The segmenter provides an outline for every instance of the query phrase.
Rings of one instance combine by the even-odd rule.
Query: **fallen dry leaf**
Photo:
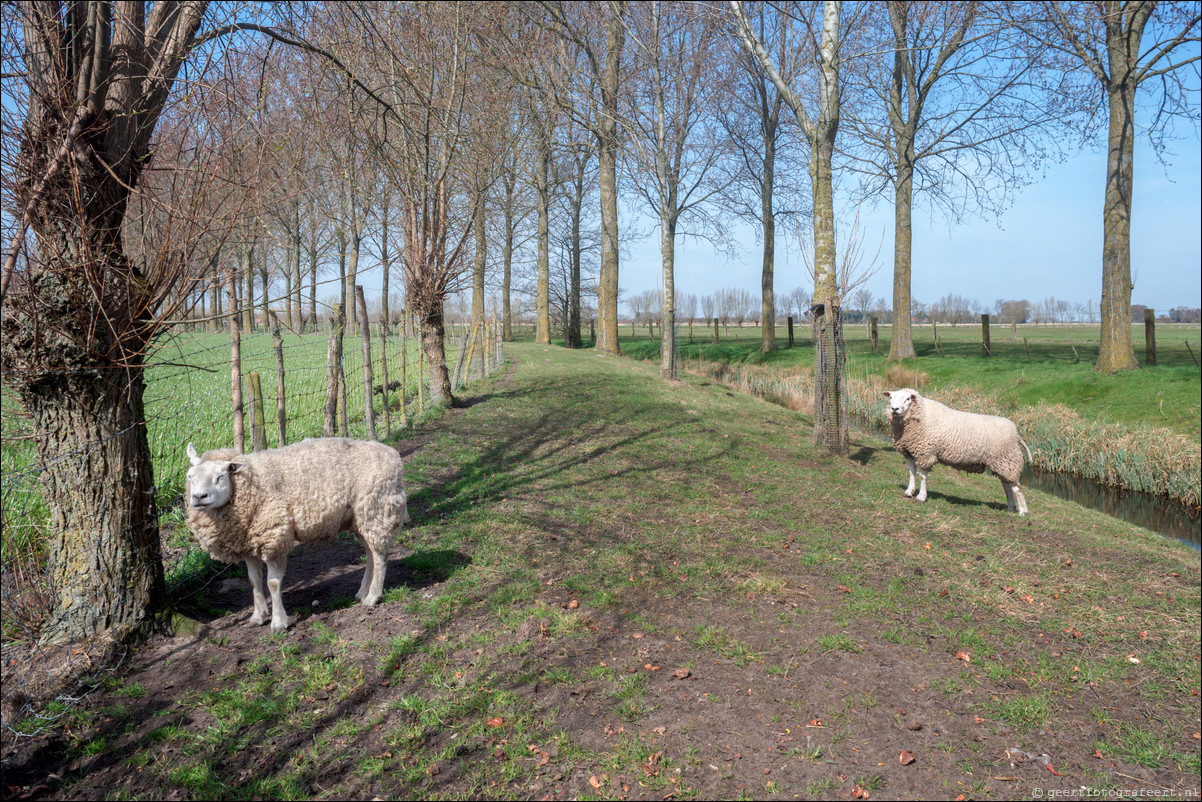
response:
[[[851,590],[844,585],[838,584],[836,589],[843,593],[851,593]]]
[[[440,773],[440,768],[437,763],[433,763],[427,767],[426,772],[429,776],[433,776]]]
[[[938,597],[946,597],[950,594],[948,588],[944,587],[938,593]]]
[[[970,662],[971,660],[970,653],[962,651],[955,652],[955,658],[961,660],[965,662]]]
[[[924,544],[924,548],[928,550],[932,549],[931,543],[928,542]]]
[[[578,599],[571,599],[567,605],[568,609],[576,609],[579,607],[579,603]]]
[[[1006,593],[1013,593],[1016,589],[1012,586],[1006,586],[1002,589]]]
[[[815,718],[810,720],[808,726],[813,727],[822,727],[823,725],[821,719]]]
[[[1034,598],[1029,594],[1028,594],[1021,597],[1023,601],[1030,605],[1033,604]]]
[[[955,802],[964,802],[965,798],[964,794],[962,793],[955,798]]]
[[[861,799],[866,799],[870,798],[870,793],[857,784],[856,783],[853,787],[851,794],[854,798]]]
[[[981,724],[986,722],[986,719],[983,718],[979,716],[974,716],[974,720],[976,724]]]
[[[1149,632],[1145,630],[1139,632],[1139,638],[1142,640],[1147,640],[1149,636]]]
[[[913,753],[908,750],[902,750],[899,755],[899,761],[901,765],[908,765],[914,763],[916,759]]]
[[[595,789],[599,789],[601,786],[601,782],[595,775],[591,775],[589,779],[589,784]]]
[[[653,672],[661,670],[661,667],[650,664],[645,664],[644,668],[649,671]]]
[[[687,678],[691,675],[691,671],[686,668],[680,668],[673,671],[673,676],[678,679],[682,679]]]
[[[1055,776],[1064,776],[1062,772],[1057,771],[1050,763],[1045,766],[1049,772]]]
[[[1098,759],[1104,759],[1104,755],[1101,752],[1100,747],[1099,749],[1095,749],[1093,756]]]
[[[630,636],[634,639],[641,639],[645,637],[645,633],[641,632],[635,632]]]
[[[502,718],[498,717],[486,719],[487,726],[492,727],[498,727],[502,726],[504,722]]]

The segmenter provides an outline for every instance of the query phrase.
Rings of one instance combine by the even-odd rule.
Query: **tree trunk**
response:
[[[624,13],[626,2],[618,2],[610,5],[606,13],[605,34],[605,62],[600,81],[600,89],[602,100],[601,118],[598,124],[598,152],[601,228],[600,262],[598,280],[598,335],[596,347],[599,352],[617,355],[621,353],[618,338],[619,240],[617,167],[619,138],[618,122],[621,56],[625,41]]]
[[[663,283],[661,341],[661,378],[671,381],[677,378],[675,330],[674,252],[676,220],[671,214],[661,213],[661,250]]]
[[[1098,359],[1095,366],[1097,370],[1112,372],[1139,368],[1131,342],[1130,306],[1132,289],[1130,253],[1130,229],[1133,181],[1134,82],[1116,80],[1109,94],[1109,116],[1108,157],[1103,218],[1104,229],[1102,264],[1101,329]]]
[[[41,436],[36,441],[46,499],[51,515],[49,570],[52,611],[42,630],[42,642],[76,641],[105,631],[119,639],[161,619],[168,607],[161,561],[154,479],[145,425],[142,366],[136,365],[66,374],[36,385],[22,388],[21,398]]]
[[[435,298],[428,309],[415,311],[419,314],[421,347],[426,357],[429,374],[430,399],[433,406],[450,406],[454,403],[450,377],[445,356],[445,328],[442,298]]]
[[[479,326],[482,333],[485,319],[485,277],[487,250],[486,211],[483,190],[475,210],[475,250],[472,281],[472,312],[471,331]],[[481,378],[485,375],[484,348],[477,348],[472,354],[472,360],[475,364]],[[467,365],[465,377],[470,377],[472,365]]]
[[[896,360],[916,358],[912,337],[911,322],[911,305],[912,204],[913,170],[912,161],[899,160],[895,186],[895,233],[893,291],[893,321],[889,359]],[[913,149],[912,143],[907,147],[912,157]]]
[[[582,337],[581,304],[581,213],[583,189],[583,176],[578,174],[579,180],[576,193],[571,200],[570,241],[570,277],[567,310],[568,319],[567,334],[567,346],[571,348],[581,348],[583,344]]]
[[[764,172],[761,187],[763,250],[761,280],[761,338],[760,353],[766,353],[777,349],[775,333],[774,259],[775,237],[775,219],[773,205],[775,147],[775,135],[771,129],[764,136],[765,152],[763,163]]]
[[[538,201],[537,244],[537,279],[535,344],[550,344],[549,295],[549,244],[550,170],[551,154],[548,134],[539,138],[537,189]]]
[[[503,208],[503,227],[504,225],[502,260],[503,266],[501,304],[502,302],[502,340],[506,342],[513,341],[511,302],[512,278],[512,261],[514,245],[514,183],[511,172],[503,178],[505,189],[505,202]]]

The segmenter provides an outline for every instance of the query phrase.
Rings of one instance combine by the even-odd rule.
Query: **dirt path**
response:
[[[1182,798],[1198,792],[1198,557],[1131,528],[1034,493],[1030,521],[1004,514],[995,480],[940,472],[925,508],[902,499],[900,459],[876,445],[856,445],[851,461],[814,453],[804,418],[697,380],[666,388],[645,365],[527,345],[512,347],[516,368],[474,390],[463,406],[398,444],[407,461],[414,525],[401,536],[416,554],[390,563],[386,598],[371,611],[352,603],[361,573],[361,549],[350,540],[299,549],[288,564],[285,600],[294,622],[285,636],[246,626],[251,593],[242,575],[228,575],[180,604],[207,626],[201,637],[157,639],[130,655],[118,675],[65,714],[60,728],[27,744],[5,768],[4,798],[758,798],[1027,798],[1056,789],[1168,789]]]

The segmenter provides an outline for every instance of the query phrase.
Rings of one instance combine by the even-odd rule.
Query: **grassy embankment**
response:
[[[873,355],[862,325],[845,329],[848,355],[848,402],[853,415],[883,423],[882,390],[910,386],[958,408],[1015,418],[1041,468],[1074,474],[1119,487],[1168,496],[1197,507],[1202,489],[1202,452],[1200,448],[1202,377],[1184,344],[1190,341],[1197,355],[1199,326],[1158,326],[1159,366],[1116,375],[1098,373],[1091,368],[1096,357],[1096,326],[1019,326],[1017,340],[1010,340],[1010,327],[993,327],[992,358],[982,358],[979,326],[938,327],[939,347],[935,345],[930,326],[916,328],[914,338],[918,359],[896,364],[887,363],[889,326],[879,328],[879,352]],[[758,354],[758,330],[743,329],[735,342],[733,328],[717,345],[703,341],[700,329],[679,349],[687,367],[742,389],[804,410],[810,405],[813,353],[807,330],[797,329],[796,348]],[[658,342],[644,338],[622,343],[627,355],[658,360]]]
[[[862,787],[878,798],[1029,798],[1048,789],[1194,788],[1199,774],[1200,582],[1197,554],[1147,532],[1032,490],[1028,520],[1004,512],[996,479],[948,471],[925,506],[901,498],[903,474],[890,450],[857,443],[846,460],[815,450],[804,418],[695,377],[664,385],[652,365],[524,344],[509,349],[520,362],[513,376],[481,383],[470,406],[433,423],[406,447],[414,524],[402,537],[417,553],[393,571],[382,605],[366,616],[348,600],[326,600],[311,614],[303,576],[291,576],[286,597],[299,619],[284,637],[230,625],[198,642],[169,644],[69,713],[42,770],[61,777],[62,796],[152,797],[169,789],[188,798],[473,797],[829,798]],[[1055,774],[1036,763],[1008,765],[1006,748],[1049,754]],[[145,678],[166,675],[173,687],[159,688]],[[915,754],[911,765],[899,763],[899,748]]]

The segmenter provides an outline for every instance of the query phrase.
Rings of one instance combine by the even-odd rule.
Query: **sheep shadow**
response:
[[[355,599],[365,568],[364,551],[350,535],[343,535],[334,543],[302,544],[290,555],[283,586],[284,605],[290,616],[304,615],[313,610],[330,611],[350,608],[360,603]],[[401,586],[417,591],[444,582],[461,569],[471,564],[471,557],[458,551],[447,549],[415,551],[406,557],[391,557],[387,564],[384,594]],[[228,615],[249,614],[252,604],[252,592],[244,566],[232,566],[204,590],[178,605],[181,612],[206,625]]]
[[[1006,510],[1006,502],[987,501],[977,498],[967,498],[931,490],[928,487],[928,499],[932,499],[939,498],[950,504],[955,506],[972,507],[984,507],[1002,511]],[[1002,492],[1000,488],[998,492]]]

